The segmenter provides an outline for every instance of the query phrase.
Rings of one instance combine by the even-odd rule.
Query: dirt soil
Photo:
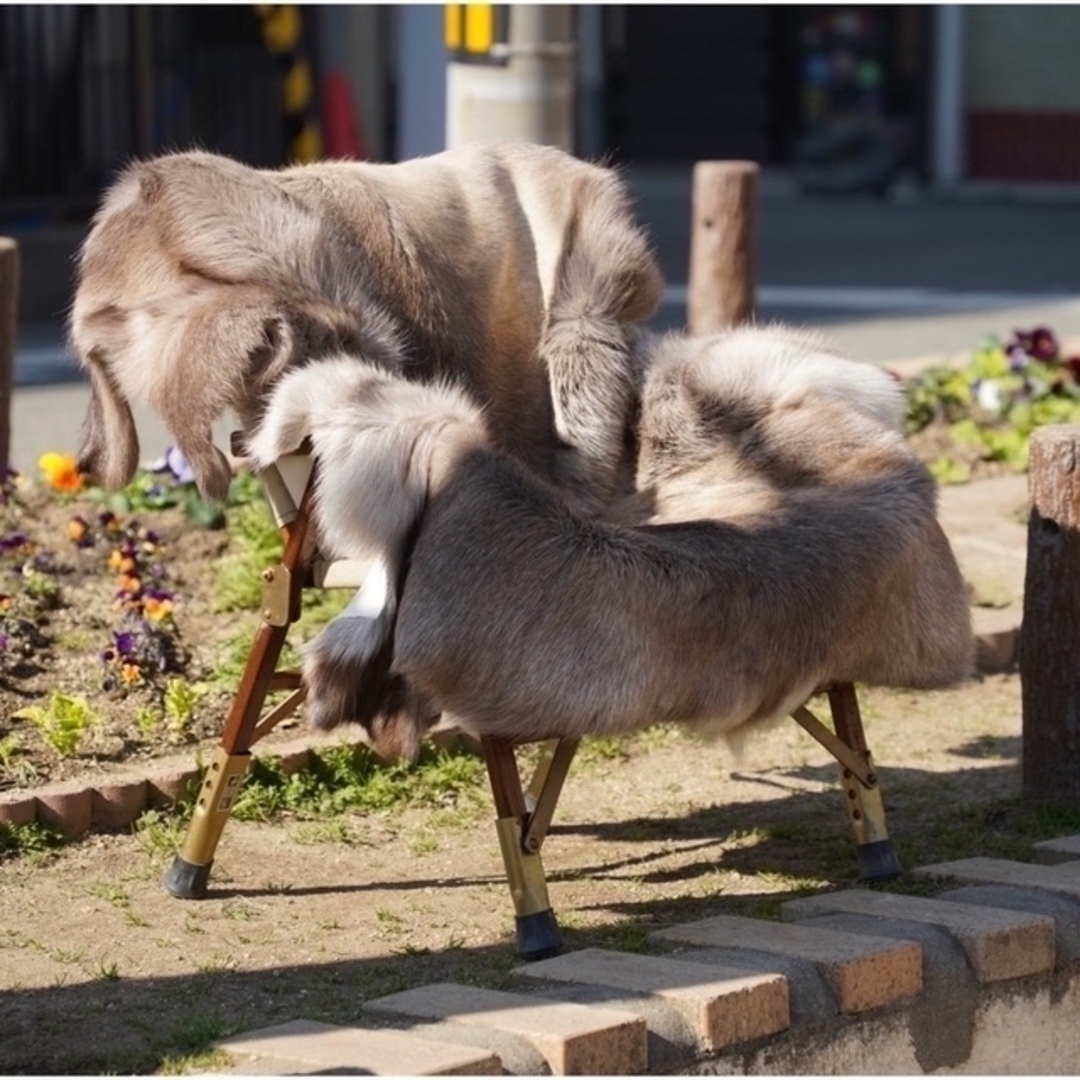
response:
[[[497,987],[513,983],[513,921],[486,789],[478,789],[443,806],[341,814],[319,821],[230,822],[219,847],[207,900],[171,899],[159,884],[185,824],[156,813],[127,835],[96,835],[66,847],[19,854],[0,863],[0,1073],[171,1072],[214,1064],[200,1054],[220,1036],[293,1018],[355,1023],[365,1000],[415,985],[452,979]],[[656,729],[619,744],[586,745],[575,762],[544,851],[552,902],[568,947],[646,948],[649,930],[724,912],[774,917],[779,900],[855,880],[857,867],[834,760],[803,731],[788,721],[750,743],[739,760],[721,745],[702,744],[675,730]],[[67,534],[76,513],[97,529],[96,506],[29,491],[7,502],[4,537],[27,536],[0,554],[14,606],[31,561],[60,588],[41,610],[8,607],[34,627],[8,626],[0,687],[1,784],[20,787],[214,744],[229,695],[210,688],[183,725],[161,712],[162,671],[125,697],[101,687],[122,610],[113,608],[120,568],[109,565],[116,535],[79,548]],[[1026,856],[1035,833],[1019,809],[1020,691],[1017,675],[1003,672],[934,694],[866,689],[859,694],[897,848],[905,867],[973,854]],[[209,680],[239,622],[212,611],[210,588],[226,555],[224,533],[197,529],[171,511],[152,516],[156,538],[145,562],[166,568],[158,591],[171,593],[178,636],[176,668],[189,681]],[[46,701],[53,689],[87,697],[102,718],[73,756],[60,757],[16,711]]]

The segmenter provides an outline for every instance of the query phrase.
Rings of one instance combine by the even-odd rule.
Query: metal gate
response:
[[[84,220],[117,170],[133,157],[194,146],[225,153],[256,166],[277,166],[285,161],[285,139],[281,111],[281,74],[275,59],[264,46],[254,6],[196,6],[0,5],[0,221],[27,226]]]

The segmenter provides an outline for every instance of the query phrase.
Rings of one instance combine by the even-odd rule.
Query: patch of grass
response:
[[[10,857],[49,852],[67,843],[67,839],[59,833],[38,823],[24,825],[16,825],[0,824],[0,860]]]
[[[158,1070],[158,1074],[169,1076],[175,1075],[204,1074],[214,1072],[222,1072],[230,1067],[233,1063],[229,1055],[222,1049],[214,1049],[192,1054],[163,1057]]]
[[[192,1072],[202,1072],[228,1067],[231,1063],[229,1056],[223,1051],[213,1049],[213,1044],[223,1038],[229,1033],[221,1019],[216,1016],[197,1016],[171,1031],[157,1043],[156,1051],[162,1055],[158,1072],[167,1075],[179,1075]]]
[[[341,746],[312,754],[309,768],[290,775],[283,771],[278,760],[268,757],[256,757],[233,811],[233,816],[247,820],[269,820],[282,813],[322,819],[349,810],[372,811],[411,805],[443,806],[465,800],[479,800],[484,772],[482,760],[462,751],[443,752],[426,747],[415,765],[382,762],[366,748]]]
[[[440,843],[438,838],[434,831],[425,831],[411,841],[409,847],[411,853],[415,856],[420,857],[432,854],[440,849]]]
[[[601,947],[622,952],[641,953],[648,953],[653,951],[651,944],[647,938],[656,925],[637,922],[627,922],[605,929],[599,936],[602,943]]]
[[[329,821],[305,822],[292,831],[290,835],[295,842],[302,844],[341,843],[353,846],[364,843],[346,820],[337,818]]]
[[[97,882],[85,888],[88,894],[105,900],[114,906],[127,909],[130,903],[130,898],[123,887],[112,883]]]
[[[170,810],[152,809],[143,812],[132,826],[133,833],[138,843],[148,854],[164,857],[171,857],[183,841],[187,828],[187,807],[179,806]]]

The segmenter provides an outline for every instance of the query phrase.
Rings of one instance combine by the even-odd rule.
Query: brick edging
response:
[[[96,831],[115,831],[129,828],[146,809],[172,807],[200,777],[201,771],[195,762],[196,752],[150,761],[143,770],[127,768],[118,772],[54,782],[39,787],[0,792],[0,825],[23,826],[37,822],[71,839]],[[285,773],[296,773],[308,767],[312,753],[330,746],[356,743],[332,742],[314,732],[303,738],[255,747],[255,755],[279,758]]]

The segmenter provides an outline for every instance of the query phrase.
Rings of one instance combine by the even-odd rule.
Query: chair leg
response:
[[[313,500],[314,481],[310,480],[294,520],[285,528],[286,544],[281,565],[265,572],[264,579],[277,590],[282,603],[264,603],[263,622],[256,636],[220,742],[205,775],[191,822],[179,851],[162,879],[166,891],[181,899],[204,899],[216,848],[251,760],[250,747],[268,729],[259,727],[260,716],[276,672],[276,667],[290,624],[298,618],[302,570],[307,553],[308,529]]]
[[[525,846],[525,833],[529,817],[512,743],[502,739],[483,737],[481,741],[497,814],[496,830],[515,912],[517,952],[528,960],[536,960],[553,955],[561,949],[562,941],[554,914],[551,909],[539,850],[528,851]]]
[[[851,683],[842,683],[829,688],[828,695],[836,735],[866,765],[867,771],[865,780],[861,779],[841,762],[840,769],[847,807],[855,837],[861,879],[874,881],[893,878],[903,871],[888,833],[885,810],[879,782],[867,746],[855,689]]]

